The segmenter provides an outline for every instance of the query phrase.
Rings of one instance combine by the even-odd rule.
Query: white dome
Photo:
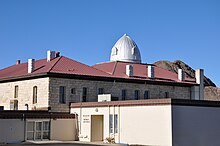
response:
[[[116,43],[113,47],[112,50],[111,54],[110,61],[123,61],[128,62],[141,63],[141,57],[139,49],[135,42],[128,36],[125,33]]]

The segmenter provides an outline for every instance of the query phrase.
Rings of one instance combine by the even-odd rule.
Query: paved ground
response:
[[[125,146],[127,145],[119,144],[108,144],[100,142],[87,143],[83,142],[74,142],[76,141],[70,142],[54,141],[40,141],[38,142],[27,142],[19,144],[9,144],[1,145],[0,143],[0,146],[23,146],[28,145],[26,146],[30,145],[29,146],[33,145],[46,146],[50,145],[57,146]]]

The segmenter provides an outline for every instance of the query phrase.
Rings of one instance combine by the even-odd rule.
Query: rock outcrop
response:
[[[167,61],[158,61],[153,64],[157,65],[159,67],[163,68],[170,71],[177,73],[179,68],[183,70],[185,72],[186,76],[188,76],[192,78],[195,78],[195,70],[190,67],[190,66],[183,62],[179,60],[177,60],[173,62]],[[220,88],[217,88],[214,82],[209,79],[209,78],[205,76],[204,79],[204,86],[205,86],[204,90],[204,94],[205,100],[209,100],[220,101]]]
[[[188,76],[192,78],[195,78],[195,70],[190,67],[190,66],[183,62],[179,60],[177,60],[173,62],[167,61],[158,61],[154,63],[156,65],[160,67],[176,73],[178,73],[178,69],[182,69],[185,73],[187,77]],[[208,77],[205,76],[204,81],[204,85],[207,86],[211,86],[216,87],[215,83],[211,81]]]

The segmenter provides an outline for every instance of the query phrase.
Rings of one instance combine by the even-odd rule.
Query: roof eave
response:
[[[16,81],[33,79],[37,78],[48,77],[67,78],[72,79],[77,79],[94,80],[114,82],[123,82],[130,83],[147,84],[166,85],[173,86],[171,85],[180,86],[198,86],[198,84],[194,83],[179,82],[171,81],[158,81],[151,79],[140,79],[128,78],[110,77],[101,76],[87,75],[69,74],[60,73],[46,72],[47,73],[31,74],[30,74],[22,76],[12,77],[0,79],[0,83],[7,82]]]

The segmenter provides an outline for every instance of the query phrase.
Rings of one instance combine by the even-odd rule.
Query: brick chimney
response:
[[[183,70],[182,69],[178,69],[178,80],[181,81],[185,80],[185,74]]]
[[[35,59],[28,59],[28,73],[32,73],[35,69]]]
[[[204,70],[202,69],[196,69],[195,74],[196,79],[196,83],[199,84],[199,100],[204,100]]]
[[[20,60],[16,60],[16,65],[20,64]]]
[[[131,65],[126,65],[126,75],[130,77],[131,76],[133,76],[133,66]]]
[[[148,65],[148,77],[150,78],[154,78],[155,75],[154,70],[154,66],[152,65]]]
[[[52,51],[48,50],[47,53],[47,62],[48,62],[54,59],[55,57],[56,59],[56,55],[55,51]]]

